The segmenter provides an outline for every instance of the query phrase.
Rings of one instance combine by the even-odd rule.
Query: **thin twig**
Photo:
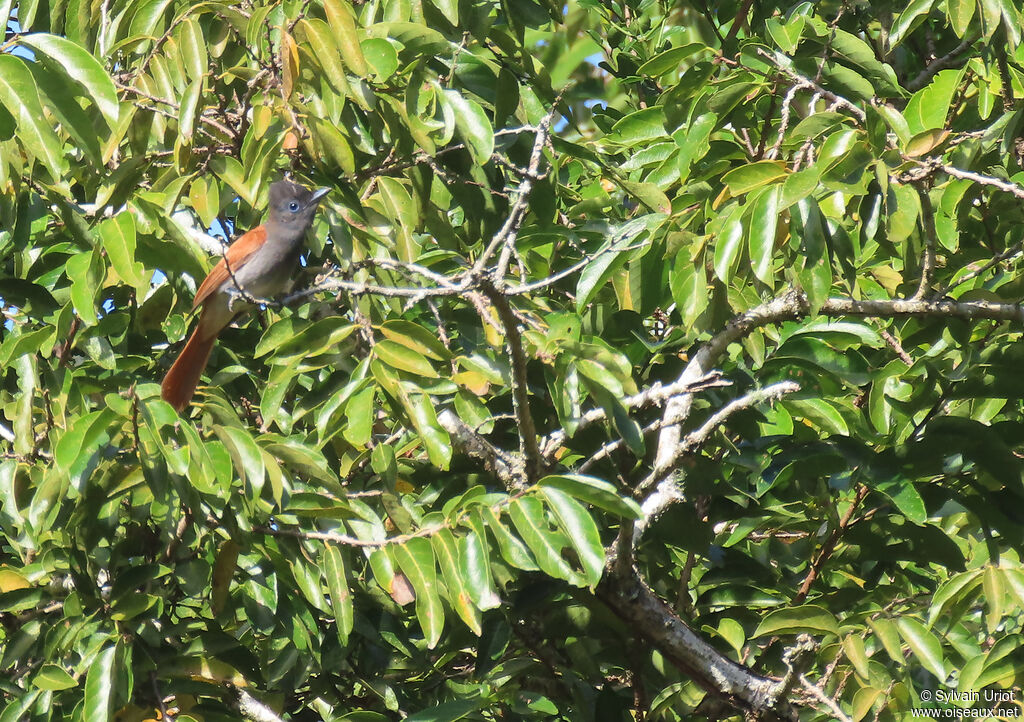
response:
[[[919,300],[925,298],[932,284],[935,272],[937,239],[934,211],[927,187],[919,187],[917,189],[921,205],[921,223],[925,243],[922,255],[922,262],[921,275],[918,288],[912,299]]]
[[[781,148],[790,120],[793,100],[800,87],[794,84],[784,97],[781,112],[781,117],[780,124],[776,140],[766,156],[767,159],[776,159]]]
[[[799,605],[806,599],[811,587],[835,549],[842,536],[849,526],[854,514],[868,493],[869,489],[867,485],[861,484],[857,488],[855,496],[847,510],[815,556],[811,563],[807,574],[793,601],[793,605]]]
[[[994,267],[1017,256],[1024,254],[1024,242],[1018,242],[1001,253],[997,255],[981,266],[962,276],[955,281],[944,286],[935,292],[932,298],[941,298],[947,295],[949,291],[983,274]]]
[[[959,55],[965,51],[979,39],[976,35],[964,39],[951,51],[945,55],[934,59],[914,78],[905,83],[904,87],[910,92],[915,92],[925,86],[935,74],[942,70],[965,64],[968,58],[958,58]]]
[[[503,224],[470,270],[470,276],[477,277],[482,275],[485,268],[499,248],[503,249],[498,265],[491,277],[497,286],[503,283],[511,253],[508,249],[509,245],[514,244],[520,227],[525,217],[529,196],[534,184],[533,176],[538,172],[543,151],[546,146],[551,124],[557,112],[555,104],[537,127],[531,156],[527,168],[530,174],[524,178],[518,189],[516,198]]]
[[[482,291],[494,306],[504,330],[510,361],[512,385],[513,409],[517,417],[520,448],[524,461],[527,480],[532,482],[539,477],[542,467],[542,461],[535,426],[530,409],[527,382],[527,361],[517,320],[507,297],[493,285],[486,283],[482,285]]]
[[[962,170],[947,164],[940,165],[942,171],[951,176],[962,179],[970,180],[982,185],[991,186],[1012,194],[1018,198],[1024,200],[1024,188],[1012,182],[984,175],[969,171]]]
[[[638,393],[620,400],[625,409],[634,409],[663,403],[668,399],[684,393],[693,393],[711,388],[728,387],[732,382],[721,378],[721,373],[713,371],[694,381],[679,381],[664,385],[660,382],[656,382],[649,387]],[[563,428],[551,433],[544,441],[542,455],[545,460],[550,462],[568,436]],[[577,431],[607,418],[607,413],[603,407],[597,407],[570,421]]]
[[[803,687],[809,691],[816,699],[827,706],[836,719],[842,722],[854,722],[851,718],[843,712],[836,702],[829,697],[816,685],[809,681],[805,675],[800,675],[799,679]]]
[[[768,60],[780,71],[800,87],[810,89],[849,111],[861,122],[865,122],[867,117],[863,110],[845,98],[820,86],[817,82],[801,75],[794,70],[790,59],[778,52],[770,52],[762,48],[757,48],[758,54]]]
[[[903,347],[898,339],[885,329],[881,329],[879,332],[884,341],[894,350],[901,360],[909,366],[913,366],[913,359]]]

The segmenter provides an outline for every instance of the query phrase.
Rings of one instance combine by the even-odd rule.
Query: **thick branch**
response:
[[[643,501],[642,508],[644,513],[643,518],[636,523],[636,531],[634,542],[638,541],[644,529],[666,509],[682,497],[682,490],[674,479],[667,478],[681,456],[692,453],[703,445],[715,430],[723,424],[732,415],[742,410],[770,401],[776,400],[787,394],[794,393],[800,390],[800,385],[791,381],[784,381],[749,393],[733,400],[710,416],[702,425],[688,435],[675,447],[674,452],[666,461],[668,467],[664,469],[655,469],[637,488],[637,494],[641,495],[650,487],[645,485],[651,478],[659,481],[658,488]]]
[[[768,715],[767,719],[797,720],[796,711],[783,699],[777,699],[778,682],[756,674],[725,656],[709,644],[680,618],[673,609],[639,579],[634,572],[624,573],[617,567],[608,569],[596,589],[597,596],[639,636],[659,649],[674,664],[711,693],[726,700],[738,709],[760,712]]]
[[[965,64],[968,57],[958,58],[978,39],[976,35],[963,40],[951,51],[946,55],[933,59],[917,76],[906,83],[905,88],[911,92],[915,92],[925,86],[939,71]]]
[[[446,409],[438,415],[438,422],[449,434],[456,447],[468,455],[483,462],[485,469],[496,477],[510,489],[524,487],[525,476],[521,461],[514,458],[513,455],[495,446],[487,439],[468,426],[451,409]]]
[[[793,69],[791,60],[780,53],[767,51],[762,48],[758,48],[758,54],[770,62],[781,72],[799,87],[806,88],[831,101],[834,105],[845,108],[857,118],[862,123],[866,121],[866,112],[847,99],[835,93],[824,88],[812,79],[804,77]]]

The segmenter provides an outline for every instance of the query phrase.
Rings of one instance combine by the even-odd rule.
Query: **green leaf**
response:
[[[626,519],[637,520],[643,518],[643,513],[637,503],[630,498],[621,496],[614,485],[595,477],[577,474],[547,475],[536,483],[542,489],[549,488],[556,489],[592,505]]]
[[[340,644],[346,647],[354,624],[353,611],[353,603],[346,571],[343,554],[333,543],[327,542],[324,546],[322,557],[323,572],[327,581],[331,607],[335,618],[335,624]]]
[[[446,19],[454,26],[459,26],[459,4],[457,0],[434,0],[433,3]]]
[[[892,660],[902,665],[905,660],[896,625],[892,620],[882,617],[876,618],[868,618],[867,622],[883,645]]]
[[[9,54],[0,54],[0,102],[15,119],[17,124],[17,139],[24,148],[46,166],[54,180],[61,179],[68,169],[67,162],[62,153],[62,144],[48,122],[39,100],[39,91],[31,73],[22,59]]]
[[[714,269],[716,275],[724,284],[729,282],[736,267],[736,263],[742,248],[743,230],[742,216],[738,213],[733,213],[715,240]]]
[[[204,77],[207,72],[209,60],[206,47],[207,42],[199,23],[195,17],[186,17],[178,26],[178,38],[181,48],[181,58],[186,67],[189,79],[198,80]]]
[[[230,587],[237,567],[240,549],[239,544],[231,539],[224,539],[218,547],[211,576],[211,609],[215,615],[219,615],[226,607],[229,600]]]
[[[612,127],[609,133],[602,139],[604,143],[627,146],[632,146],[642,143],[647,144],[656,139],[666,137],[664,109],[660,106],[653,106],[629,114],[618,120]]]
[[[113,707],[115,676],[114,662],[116,651],[116,644],[111,644],[99,652],[88,666],[86,676],[83,710],[83,719],[87,722],[109,722],[113,714]]]
[[[731,195],[738,196],[784,178],[788,175],[786,164],[781,161],[762,160],[733,169],[722,177],[722,182],[728,186]]]
[[[452,702],[444,703],[428,709],[417,712],[405,718],[405,722],[455,722],[464,718],[481,707],[478,701],[472,700],[459,700]]]
[[[324,0],[323,5],[328,22],[335,36],[339,48],[346,65],[355,75],[361,78],[365,78],[369,71],[360,43],[356,27],[354,13],[349,3],[345,0]]]
[[[28,67],[40,92],[40,99],[47,108],[53,112],[55,118],[92,163],[99,167],[103,164],[102,151],[100,144],[100,132],[104,132],[102,125],[95,122],[81,105],[76,97],[76,87],[63,75],[52,71],[40,63],[29,63]],[[0,105],[0,138],[6,139],[13,135],[15,122],[13,117]]]
[[[259,498],[265,479],[266,471],[262,452],[248,431],[237,427],[230,426],[214,425],[213,430],[225,445],[231,455],[235,468],[251,490],[251,499]]]
[[[767,19],[766,24],[769,34],[783,52],[789,54],[794,53],[798,46],[806,21],[804,16],[798,15],[792,17],[785,23],[774,17]]]
[[[581,272],[576,288],[576,307],[578,314],[582,311],[626,259],[625,255],[629,242],[645,229],[650,227],[659,219],[664,218],[659,213],[633,219],[619,227],[610,239],[594,254],[593,259]]]
[[[985,568],[983,575],[983,597],[987,608],[985,616],[986,627],[990,635],[995,634],[998,627],[1004,620],[1004,608],[1006,593],[1002,571],[996,567],[990,565]]]
[[[768,285],[772,285],[774,275],[772,263],[780,208],[781,186],[774,186],[760,193],[753,203],[749,222],[748,243],[749,253],[755,276]]]
[[[87,326],[93,326],[97,324],[99,319],[96,311],[96,297],[98,293],[98,281],[100,260],[96,252],[87,252],[74,256],[67,261],[66,267],[67,273],[72,282],[71,291],[71,299],[77,314]]]
[[[349,142],[333,123],[319,118],[310,118],[312,134],[322,149],[325,155],[331,159],[347,176],[355,173],[356,164],[355,157]]]
[[[32,49],[40,56],[51,71],[59,71],[79,86],[98,108],[111,128],[116,125],[121,109],[114,84],[105,69],[95,57],[83,48],[66,38],[45,33],[35,33],[20,36],[17,42]]]
[[[851,633],[844,638],[842,644],[843,649],[849,659],[854,666],[855,671],[861,679],[866,680],[870,679],[869,660],[866,651],[863,638],[856,634]]]
[[[709,305],[710,299],[709,286],[704,265],[702,259],[695,263],[689,261],[690,249],[682,248],[674,260],[670,276],[670,287],[672,296],[681,315],[684,324],[689,327],[694,325],[699,317]]]
[[[179,112],[179,132],[186,142],[190,142],[195,130],[195,126],[199,111],[199,101],[203,86],[203,80],[196,80],[189,84],[182,95]]]
[[[941,128],[946,125],[946,120],[953,98],[959,89],[964,69],[948,69],[938,72],[926,87],[916,92],[909,100],[903,114],[908,124],[909,131],[913,135],[929,130]]]
[[[592,589],[602,577],[605,560],[604,550],[596,523],[584,507],[568,494],[549,486],[541,491],[547,503],[554,514],[561,528],[569,539],[582,566],[584,582]]]
[[[624,179],[620,179],[616,181],[627,193],[641,202],[650,212],[667,214],[671,212],[671,202],[665,193],[652,183],[640,183]]]
[[[932,597],[929,613],[929,626],[933,626],[938,619],[948,612],[950,608],[961,603],[965,599],[975,596],[982,583],[982,570],[970,570],[955,575],[944,581],[936,590]]]
[[[429,378],[437,378],[438,374],[430,362],[418,352],[406,346],[390,340],[384,339],[374,345],[374,353],[379,359],[393,368]]]
[[[311,324],[303,326],[304,322],[291,317],[286,318],[272,325],[261,338],[254,352],[257,359],[274,351],[277,358],[283,360],[298,357],[307,358],[331,351],[353,333],[358,326],[339,316],[334,316],[321,319]]]
[[[477,533],[481,535],[484,522],[498,544],[502,557],[512,566],[525,571],[535,571],[539,569],[538,565],[533,555],[526,545],[512,534],[504,524],[494,510],[488,507],[482,507],[474,510],[474,518],[479,519]]]
[[[941,644],[934,634],[918,621],[911,617],[900,617],[896,622],[896,627],[918,661],[941,682],[946,681],[947,675]]]
[[[779,403],[787,408],[794,417],[806,419],[819,428],[828,432],[843,435],[849,435],[849,428],[842,416],[831,403],[822,399],[787,399]]]
[[[383,38],[368,38],[360,42],[362,54],[375,77],[378,82],[383,82],[389,79],[398,68],[399,64],[398,54],[394,46],[387,40]]]
[[[460,566],[459,552],[455,537],[448,528],[442,528],[432,535],[430,540],[447,588],[450,604],[468,627],[479,637],[482,633],[480,609],[475,605],[464,581]]]
[[[451,358],[451,353],[438,338],[435,333],[416,323],[400,319],[391,319],[381,324],[380,331],[385,338],[400,344],[429,358],[438,361],[444,361]]]
[[[830,36],[831,47],[833,52],[863,70],[877,94],[883,97],[897,97],[903,95],[894,71],[891,66],[878,60],[874,51],[868,43],[855,35],[835,27]]]
[[[440,639],[444,620],[443,609],[438,595],[434,554],[429,540],[421,537],[412,539],[402,544],[393,547],[396,561],[403,572],[408,578],[416,593],[416,614],[426,639],[428,648],[433,649]]]
[[[415,393],[409,395],[406,409],[419,436],[423,442],[431,463],[438,468],[444,470],[448,469],[452,454],[452,448],[449,435],[438,423],[433,404],[426,394]]]
[[[974,14],[978,0],[948,0],[949,19],[954,31],[958,37],[964,38]]]
[[[323,70],[329,83],[341,95],[347,95],[350,91],[349,85],[341,58],[340,50],[334,40],[332,29],[327,23],[316,18],[302,18],[297,27],[303,32],[316,61]],[[323,124],[333,127],[327,122]]]
[[[113,268],[124,281],[135,288],[139,296],[144,296],[149,289],[149,280],[143,265],[135,260],[136,232],[134,217],[130,212],[122,212],[113,218],[105,221],[99,226],[98,231],[101,241]]]
[[[898,477],[887,481],[882,481],[877,484],[877,489],[890,498],[907,519],[916,524],[924,524],[927,518],[927,514],[923,499],[912,482],[902,477]]]
[[[467,98],[458,92],[449,89],[442,92],[443,102],[447,103],[454,113],[456,130],[469,150],[476,164],[483,165],[489,162],[494,149],[494,131],[484,110],[477,102]]]
[[[534,497],[522,497],[512,502],[509,506],[510,517],[524,543],[533,553],[541,570],[550,576],[577,584],[577,575],[561,556],[561,544],[555,540],[555,536],[547,522],[541,501]]]
[[[375,389],[371,387],[363,390],[351,397],[346,406],[345,413],[347,422],[342,431],[344,438],[355,446],[360,447],[366,446],[371,439],[374,416],[374,409]]]
[[[893,22],[889,32],[889,42],[891,48],[896,48],[916,27],[922,23],[933,5],[934,0],[911,0],[906,7],[898,15]]]
[[[801,633],[818,634],[822,633],[839,635],[839,625],[833,613],[826,608],[816,605],[805,605],[801,606],[776,610],[771,612],[763,618],[752,635],[754,637],[782,634],[797,634]]]
[[[32,679],[32,685],[42,690],[55,691],[59,691],[75,687],[79,684],[68,672],[57,664],[49,663],[44,663],[36,674]]]
[[[695,42],[663,51],[644,63],[637,69],[636,75],[658,78],[672,71],[679,69],[684,60],[701,51],[709,49],[705,44]]]
[[[470,530],[458,539],[459,572],[466,590],[474,604],[482,611],[500,606],[501,601],[494,587],[488,552],[480,533],[475,530]]]

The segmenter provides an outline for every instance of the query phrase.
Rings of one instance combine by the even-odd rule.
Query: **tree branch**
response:
[[[969,320],[991,320],[1024,322],[1024,310],[1019,304],[997,304],[984,301],[966,302],[923,300],[895,300],[859,301],[844,299],[830,299],[819,309],[822,315],[835,317],[850,316],[873,317],[918,316],[953,317]],[[682,490],[677,482],[669,477],[680,454],[681,423],[688,417],[692,406],[692,392],[681,392],[669,399],[664,412],[653,471],[637,487],[641,490],[657,487],[643,502],[644,518],[637,522],[633,538],[634,545],[651,521],[670,505],[683,498]],[[811,311],[806,297],[801,291],[792,290],[733,318],[723,330],[698,350],[675,384],[683,385],[706,374],[729,345],[762,326],[803,317]],[[687,439],[700,440],[700,429]],[[619,552],[613,546],[608,555],[613,558]],[[713,416],[709,422],[718,420]]]
[[[845,714],[836,702],[832,699],[819,687],[807,679],[805,675],[800,675],[799,679],[803,687],[816,699],[827,707],[837,720],[841,722],[853,722],[852,718]]]
[[[621,402],[626,409],[633,409],[663,403],[666,399],[685,393],[694,393],[705,389],[731,386],[731,382],[721,378],[721,373],[713,371],[694,381],[678,381],[667,385],[657,382],[637,394],[624,398]],[[543,443],[542,457],[549,463],[568,435],[563,428],[551,433]],[[596,407],[573,420],[577,431],[607,418],[607,413],[603,407]]]
[[[794,606],[800,604],[806,599],[811,587],[825,564],[832,554],[838,542],[850,524],[853,516],[867,494],[869,490],[867,486],[862,484],[858,487],[854,498],[850,506],[828,538],[822,545],[811,564],[807,574],[793,601]]]
[[[624,574],[620,566],[609,566],[597,586],[596,595],[636,633],[659,649],[677,667],[711,693],[728,701],[730,705],[739,709],[767,714],[766,719],[797,720],[796,711],[783,699],[777,699],[778,682],[759,675],[725,656],[709,644],[689,626],[631,570]]]
[[[634,541],[639,540],[645,528],[668,507],[683,497],[682,489],[670,475],[680,457],[693,452],[705,443],[712,433],[732,415],[740,411],[800,390],[799,384],[791,381],[784,381],[752,392],[733,400],[713,414],[699,427],[688,435],[676,446],[672,455],[664,461],[668,466],[663,469],[655,468],[652,472],[637,488],[636,492],[639,497],[650,488],[650,479],[659,482],[656,490],[645,499],[642,504],[643,518],[636,522],[636,530]]]
[[[969,48],[979,37],[975,35],[964,39],[951,51],[945,55],[934,59],[915,77],[907,82],[904,86],[909,92],[915,92],[925,86],[931,79],[936,74],[942,70],[964,64],[968,58],[959,59],[958,56]]]
[[[518,424],[518,433],[526,478],[530,483],[538,478],[542,469],[542,462],[535,425],[530,410],[527,383],[527,359],[523,346],[517,319],[507,298],[493,285],[489,282],[482,283],[482,293],[489,299],[496,309],[504,331],[510,359],[512,384],[513,406]]]
[[[797,73],[792,67],[792,61],[781,53],[768,51],[762,48],[757,48],[758,54],[774,65],[777,69],[800,87],[809,89],[831,101],[835,104],[848,110],[862,123],[866,121],[866,112],[845,98],[822,87],[816,82]]]
[[[525,487],[525,475],[521,460],[517,460],[512,455],[497,447],[462,421],[451,409],[445,409],[438,416],[438,422],[449,434],[456,446],[469,456],[482,461],[486,470],[491,473],[510,489]]]
[[[922,267],[920,280],[918,288],[913,297],[914,300],[924,299],[927,295],[933,281],[935,268],[937,240],[934,211],[927,188],[918,186],[917,190],[921,204],[921,222],[925,243],[922,258]]]
[[[1024,308],[1020,304],[919,299],[863,300],[834,298],[826,300],[819,310],[819,315],[831,317],[868,317],[889,318],[905,316],[947,318],[958,318],[970,321],[989,320],[1024,323]],[[723,329],[697,351],[676,382],[680,384],[689,383],[708,374],[730,344],[739,340],[760,327],[807,316],[812,310],[803,291],[791,290],[733,318]],[[682,497],[673,480],[666,480],[673,470],[682,434],[681,425],[688,417],[692,408],[692,392],[682,392],[668,399],[664,412],[652,471],[637,487],[646,489],[657,487],[655,494],[661,494],[663,498],[656,506],[652,503],[651,510],[658,511]]]
[[[527,168],[529,173],[523,179],[518,189],[517,196],[501,228],[492,238],[489,244],[470,270],[470,276],[475,277],[481,276],[485,267],[498,249],[504,247],[499,262],[492,275],[492,279],[496,285],[503,283],[511,253],[510,247],[514,244],[520,227],[525,217],[529,196],[535,183],[543,150],[549,137],[551,124],[555,114],[555,105],[537,127],[534,143],[529,164]]]

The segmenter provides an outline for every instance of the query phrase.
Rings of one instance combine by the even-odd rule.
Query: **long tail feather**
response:
[[[161,383],[161,397],[180,413],[190,402],[217,338],[216,334],[203,338],[201,332],[203,324],[199,323]]]

